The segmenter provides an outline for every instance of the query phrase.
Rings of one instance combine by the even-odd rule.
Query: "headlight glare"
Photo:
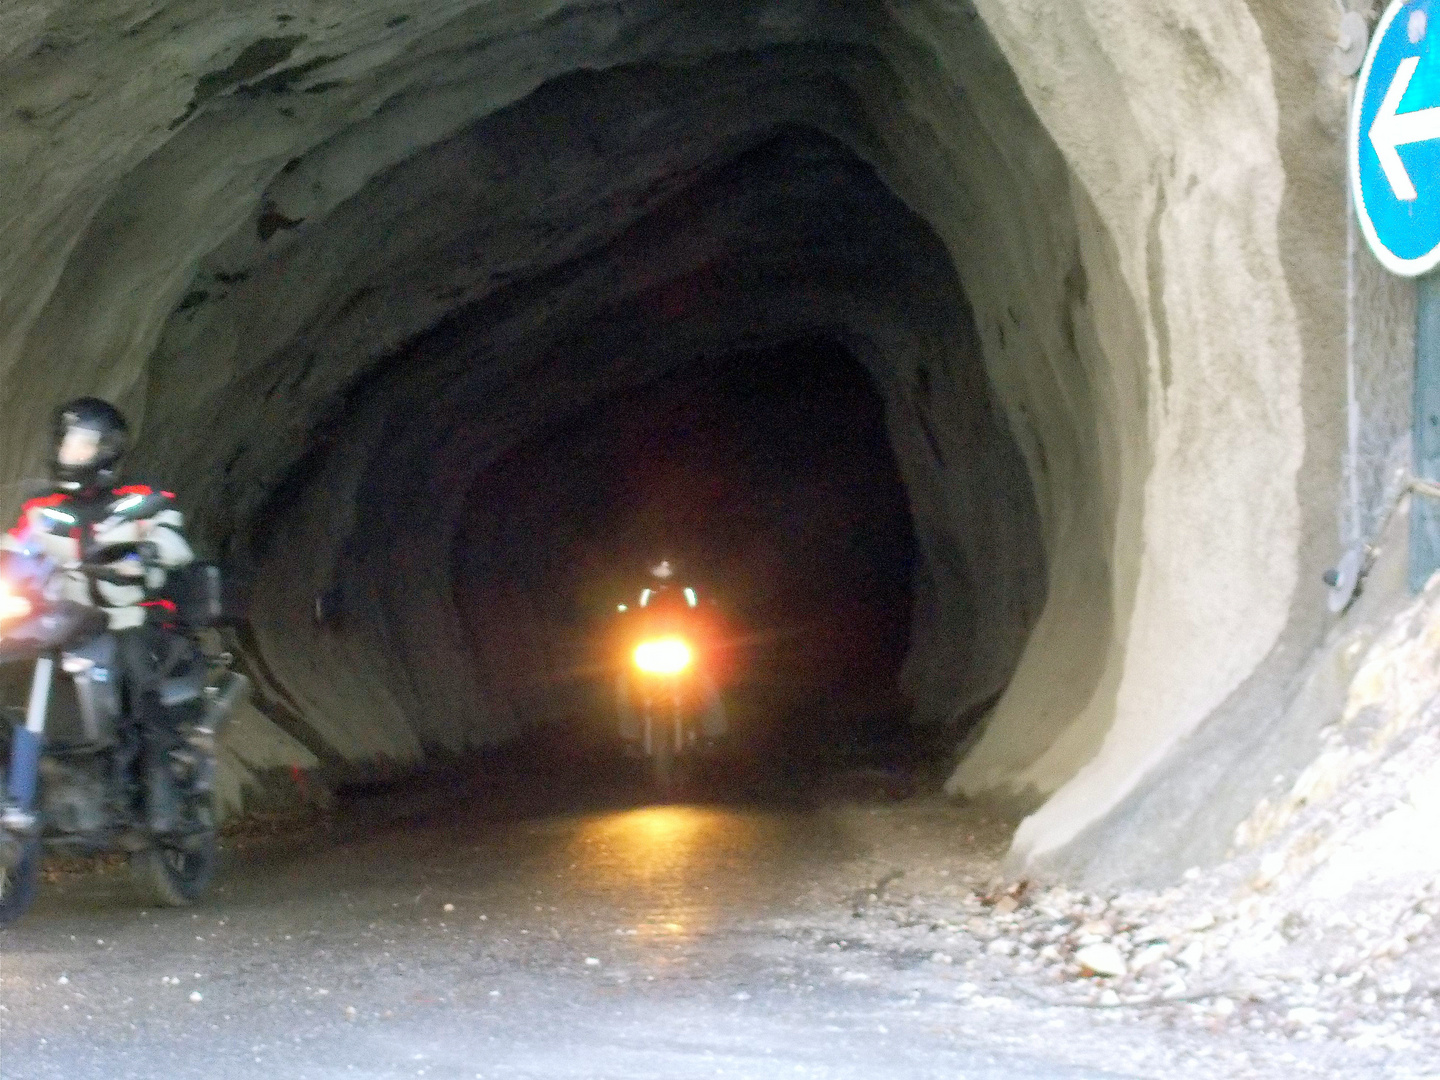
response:
[[[693,653],[688,643],[678,635],[642,641],[634,650],[634,663],[639,670],[648,674],[661,675],[675,675],[686,669],[692,661]]]
[[[30,600],[23,595],[17,594],[12,591],[8,584],[0,579],[0,621],[8,621],[27,617],[31,614],[33,609]]]

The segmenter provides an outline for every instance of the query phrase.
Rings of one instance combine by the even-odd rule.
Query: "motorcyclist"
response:
[[[618,605],[627,642],[660,631],[679,630],[694,638],[701,622],[698,613],[701,601],[699,592],[692,584],[682,583],[676,562],[665,556],[649,566],[644,584],[630,602]],[[702,665],[696,669],[693,676],[700,695],[703,734],[713,741],[723,735],[728,727],[725,712],[713,677]],[[621,736],[629,743],[641,738],[641,724],[636,704],[634,675],[626,663],[616,675],[616,707]]]
[[[192,562],[194,556],[183,530],[183,517],[169,492],[158,492],[164,499],[161,509],[140,520],[112,516],[123,500],[158,494],[148,484],[117,484],[116,469],[129,444],[129,428],[122,414],[110,403],[95,397],[81,397],[60,407],[55,414],[50,462],[52,490],[25,503],[18,523],[0,539],[4,558],[47,559],[56,566],[61,598],[98,607],[105,613],[117,641],[117,658],[125,679],[129,717],[139,728],[146,778],[148,824],[155,833],[175,828],[174,782],[164,760],[176,741],[175,724],[159,701],[158,682],[186,657],[187,640],[164,627],[168,603],[161,594],[169,571]],[[75,569],[110,545],[143,543],[150,544],[143,559],[135,550],[105,565],[115,575],[134,581],[122,583],[94,580]]]
[[[678,611],[682,605],[692,609],[698,605],[698,594],[693,586],[681,584],[677,573],[676,564],[668,558],[663,558],[648,568],[647,579],[633,601],[637,611],[652,612],[673,608]]]

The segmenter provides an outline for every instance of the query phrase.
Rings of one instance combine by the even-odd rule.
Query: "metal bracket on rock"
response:
[[[1374,533],[1374,540],[1352,547],[1345,552],[1335,567],[1325,573],[1322,578],[1328,587],[1327,608],[1337,615],[1347,609],[1359,593],[1361,585],[1381,552],[1380,540],[1401,500],[1408,494],[1417,494],[1440,501],[1440,483],[1412,476],[1406,479],[1390,502]]]

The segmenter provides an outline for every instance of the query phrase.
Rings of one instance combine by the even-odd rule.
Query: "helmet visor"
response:
[[[102,433],[94,429],[78,426],[71,426],[66,429],[57,449],[56,458],[58,465],[67,468],[83,468],[94,464],[99,457]]]

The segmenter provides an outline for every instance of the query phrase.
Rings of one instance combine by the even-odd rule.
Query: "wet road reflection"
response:
[[[1087,1072],[969,1050],[946,1005],[918,1009],[913,999],[882,988],[883,962],[861,981],[844,977],[859,959],[796,938],[792,929],[816,903],[814,890],[836,895],[835,870],[865,845],[828,812],[795,806],[692,804],[594,808],[508,817],[451,795],[450,803],[398,806],[327,833],[274,839],[232,855],[214,895],[194,911],[143,911],[118,873],[49,884],[32,917],[6,935],[0,1025],[5,1080],[104,1080],[164,1076],[171,1080],[248,1080],[261,1075],[329,1080],[429,1075],[544,1080],[685,1080],[722,1075],[760,1080],[791,1074],[838,1080],[1074,1078]]]
[[[769,899],[776,883],[757,878],[755,873],[769,868],[775,854],[785,851],[793,823],[754,811],[702,806],[675,805],[646,807],[581,820],[568,850],[574,862],[572,885],[583,894],[606,902],[619,915],[629,916],[632,930],[643,939],[655,937],[671,940],[696,937],[714,929],[725,914]]]

